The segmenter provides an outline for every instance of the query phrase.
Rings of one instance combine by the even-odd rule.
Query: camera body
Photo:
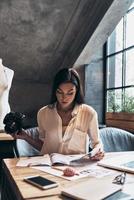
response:
[[[25,115],[21,113],[17,112],[11,112],[7,114],[4,119],[3,122],[5,125],[4,130],[5,128],[5,132],[9,134],[13,134],[18,133],[22,131],[23,124],[23,120],[25,117]]]

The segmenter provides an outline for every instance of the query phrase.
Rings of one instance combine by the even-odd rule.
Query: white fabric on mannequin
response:
[[[9,92],[11,87],[12,81],[14,75],[14,71],[4,66],[3,67],[2,60],[1,58],[0,61],[0,130],[3,130],[4,127],[3,120],[6,114],[10,112],[9,97]]]

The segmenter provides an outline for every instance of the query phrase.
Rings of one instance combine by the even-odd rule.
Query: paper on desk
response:
[[[113,172],[111,170],[103,168],[101,168],[97,166],[87,167],[84,169],[84,168],[80,170],[78,170],[79,175],[75,175],[71,177],[64,176],[63,173],[63,169],[67,167],[67,166],[62,167],[61,170],[59,169],[54,168],[50,167],[37,166],[33,167],[32,165],[31,169],[32,168],[43,171],[44,172],[51,174],[55,176],[59,176],[60,177],[71,181],[72,180],[78,180],[76,179],[87,177],[87,176],[99,178],[109,175],[111,175]]]
[[[45,156],[38,156],[34,157],[24,158],[22,160],[22,158],[18,161],[16,166],[19,167],[26,167],[32,165],[33,166],[38,165],[42,165],[51,166],[51,162],[50,158],[48,154],[43,155]]]

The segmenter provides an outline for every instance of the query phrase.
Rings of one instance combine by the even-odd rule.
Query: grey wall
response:
[[[99,123],[102,124],[104,123],[103,118],[104,113],[103,104],[104,99],[103,92],[104,87],[103,84],[104,83],[103,76],[103,67],[102,52],[103,52],[101,48],[96,54],[96,60],[94,56],[94,60],[88,65],[86,65],[85,70],[85,102],[90,105],[97,111],[98,115]]]

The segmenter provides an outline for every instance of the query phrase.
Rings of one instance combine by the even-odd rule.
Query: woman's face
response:
[[[70,83],[64,83],[60,85],[59,86],[56,92],[57,101],[59,104],[59,105],[62,109],[66,109],[70,107],[72,104],[75,98],[76,92],[76,86],[74,84]]]

